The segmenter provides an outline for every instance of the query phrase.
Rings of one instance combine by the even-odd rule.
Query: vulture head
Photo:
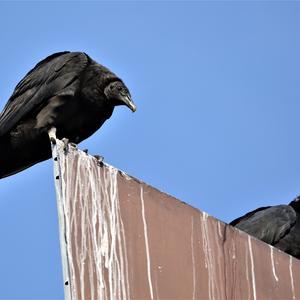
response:
[[[105,87],[104,92],[104,93],[106,97],[114,106],[121,105],[125,105],[133,111],[131,112],[136,112],[136,106],[132,100],[131,97],[130,92],[122,81],[115,81],[110,83]]]

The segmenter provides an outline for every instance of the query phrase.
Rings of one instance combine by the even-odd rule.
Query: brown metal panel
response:
[[[57,141],[53,155],[58,158],[55,173],[58,201],[61,212],[60,222],[62,230],[61,239],[67,299],[240,299],[300,299],[300,287],[296,284],[300,279],[300,268],[299,261],[280,251],[178,200],[107,165],[99,166],[96,159],[71,147],[66,155],[61,141]]]

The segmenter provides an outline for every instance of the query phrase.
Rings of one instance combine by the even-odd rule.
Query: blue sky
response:
[[[300,92],[299,76],[300,62],[300,2],[239,2],[235,1],[211,2],[69,2],[0,2],[0,61],[0,107],[3,107],[19,80],[40,60],[52,53],[64,50],[83,51],[118,74],[130,89],[138,108],[134,115],[124,107],[117,108],[109,121],[92,137],[80,144],[80,148],[88,148],[91,153],[103,155],[107,162],[148,183],[226,222],[256,207],[288,202],[300,193],[300,136],[299,132]],[[63,293],[55,197],[51,162],[47,161],[9,178],[0,180],[0,299],[63,299]]]

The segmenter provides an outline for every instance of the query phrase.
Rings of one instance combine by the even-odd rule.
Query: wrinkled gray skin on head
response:
[[[111,83],[104,89],[104,93],[108,100],[111,101],[114,106],[121,105],[125,105],[129,107],[133,112],[136,111],[136,107],[134,103],[132,101],[131,96],[129,91],[122,81],[115,81]]]

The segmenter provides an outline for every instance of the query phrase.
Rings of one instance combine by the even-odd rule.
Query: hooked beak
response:
[[[129,95],[126,95],[124,99],[123,100],[126,106],[132,110],[132,112],[135,112],[137,108],[136,106]]]

